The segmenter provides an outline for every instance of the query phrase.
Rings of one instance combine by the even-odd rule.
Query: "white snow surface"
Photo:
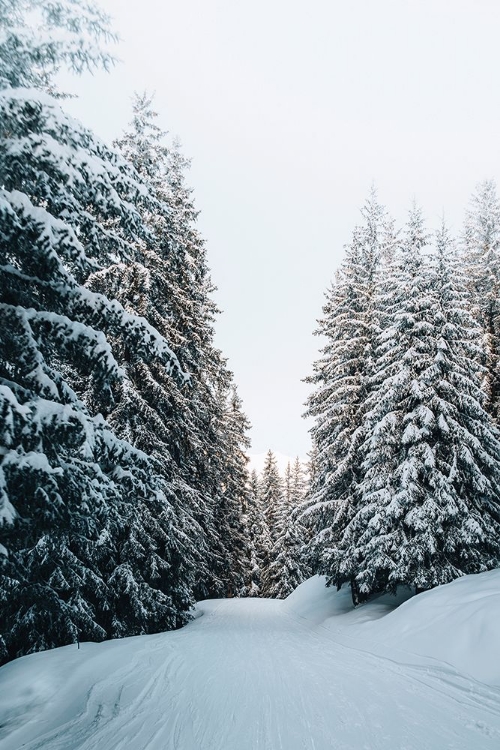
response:
[[[500,574],[499,570],[465,578],[408,600],[409,591],[396,598],[384,596],[353,610],[349,591],[326,588],[320,576],[307,580],[286,600],[232,599],[200,602],[194,621],[179,631],[94,644],[86,643],[22,657],[0,669],[0,750],[28,749],[75,750],[357,750],[477,750],[500,747]]]

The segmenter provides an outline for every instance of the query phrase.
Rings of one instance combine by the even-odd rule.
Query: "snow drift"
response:
[[[480,681],[500,687],[500,639],[498,635],[498,624],[500,620],[500,569],[480,574],[466,576],[451,583],[414,596],[409,589],[398,590],[398,596],[381,595],[353,609],[349,587],[345,587],[339,591],[325,587],[325,577],[314,576],[297,588],[283,603],[285,610],[290,614],[354,639],[376,653],[382,647],[391,649],[395,659],[404,659],[404,652],[429,657],[446,663]]]

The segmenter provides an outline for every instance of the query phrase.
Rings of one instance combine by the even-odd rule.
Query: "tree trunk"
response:
[[[351,578],[350,584],[351,586],[351,591],[353,606],[356,607],[367,598],[363,596],[359,590],[359,586],[354,578]]]

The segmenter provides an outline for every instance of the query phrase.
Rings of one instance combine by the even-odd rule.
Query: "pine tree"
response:
[[[329,548],[341,536],[353,513],[356,484],[359,478],[359,449],[363,437],[361,429],[373,366],[375,342],[379,323],[375,300],[381,258],[392,256],[395,240],[391,233],[391,224],[377,198],[376,192],[373,188],[362,211],[363,223],[355,228],[351,242],[346,248],[346,255],[334,282],[328,293],[317,333],[327,339],[320,358],[314,365],[314,374],[305,380],[315,385],[315,390],[308,399],[306,416],[315,418],[312,434],[315,466],[307,501],[304,506],[302,520],[312,534],[308,554],[313,568],[319,572],[324,572],[321,561],[324,550]]]
[[[223,389],[220,395],[221,412],[219,454],[213,458],[218,462],[217,474],[219,478],[218,485],[215,491],[215,508],[214,523],[218,533],[218,543],[215,549],[217,567],[215,571],[216,576],[222,583],[224,596],[240,595],[245,586],[245,580],[248,575],[248,561],[250,557],[249,543],[245,535],[244,513],[248,503],[248,475],[246,450],[250,445],[246,432],[249,427],[249,423],[242,410],[242,402],[237,393],[235,386],[231,384],[228,389]]]
[[[283,486],[284,498],[284,504],[290,505],[291,501],[292,491],[292,470],[290,461],[288,461],[286,466]]]
[[[261,595],[265,597],[269,596],[269,588],[268,571],[273,559],[275,544],[280,530],[279,525],[284,498],[284,492],[283,481],[279,473],[276,457],[273,452],[269,449],[259,480],[258,494],[261,511],[264,521],[264,534],[262,539],[261,558]]]
[[[470,280],[469,284],[473,292],[474,305],[481,328],[484,351],[484,362],[486,366],[484,385],[487,395],[486,407],[498,425],[500,421],[500,372],[499,368],[500,362],[500,203],[496,191],[496,183],[492,180],[486,180],[478,186],[471,200],[471,207],[467,213],[462,242],[464,259]]]
[[[280,505],[276,514],[276,538],[269,557],[269,563],[264,575],[264,589],[266,596],[274,598],[286,598],[299,585],[303,582],[309,573],[309,569],[302,559],[302,554],[306,533],[299,519],[299,509],[304,500],[305,490],[305,484],[302,467],[297,456],[293,466],[293,472],[289,462],[287,468],[288,484],[285,477],[285,491]]]
[[[245,431],[249,428],[224,359],[213,343],[213,320],[217,310],[210,296],[213,290],[208,271],[204,243],[195,227],[197,217],[190,190],[184,186],[184,171],[190,165],[182,156],[178,142],[167,148],[166,134],[158,125],[151,97],[144,95],[135,97],[131,127],[116,144],[145,181],[157,204],[154,212],[146,211],[143,218],[151,233],[151,240],[140,248],[141,261],[136,270],[117,268],[95,277],[92,284],[104,285],[107,294],[119,295],[124,304],[144,315],[170,341],[190,376],[189,388],[178,388],[171,378],[157,369],[149,374],[142,367],[134,381],[136,394],[127,412],[113,415],[118,429],[126,427],[129,412],[137,422],[137,413],[144,413],[144,422],[150,424],[150,452],[158,442],[155,454],[166,470],[168,479],[177,483],[175,492],[186,519],[185,527],[190,543],[190,554],[197,568],[196,592],[200,597],[238,593],[243,584],[242,558],[245,546],[242,536],[242,505],[247,483],[242,449],[247,443]],[[156,423],[149,417],[151,413],[157,415]]]
[[[304,530],[299,521],[289,515],[283,517],[271,558],[272,560],[265,571],[264,580],[264,588],[265,596],[272,598],[284,599],[290,594],[304,581],[307,576],[304,572],[304,567],[301,561],[304,538]]]
[[[277,461],[273,452],[269,448],[260,479],[260,500],[269,530],[271,539],[274,543],[277,535],[277,528],[280,512],[284,499],[284,492],[283,481],[280,476]]]
[[[291,473],[290,499],[289,500],[291,508],[296,509],[302,504],[305,498],[307,490],[307,482],[302,465],[298,456],[295,459]]]
[[[422,251],[428,240],[420,210],[414,206],[410,214],[400,253],[395,255],[376,303],[382,328],[376,353],[376,367],[372,377],[372,391],[364,406],[362,434],[365,438],[363,471],[355,486],[348,516],[339,530],[336,547],[324,552],[323,561],[333,574],[332,579],[338,586],[345,581],[351,581],[354,603],[358,603],[360,597],[384,588],[387,582],[376,579],[381,564],[370,561],[363,568],[358,562],[362,554],[358,549],[364,533],[368,541],[378,533],[375,519],[380,517],[380,506],[386,503],[390,513],[394,482],[406,455],[402,435],[408,423],[418,419],[421,396],[413,393],[417,376],[428,364],[428,340],[431,303]],[[411,494],[417,490],[413,482],[401,490],[410,496],[404,503],[411,505]],[[373,542],[375,554],[379,554],[376,542],[385,538],[381,533]],[[375,578],[365,581],[371,571]],[[364,578],[360,574],[360,567],[364,570]]]
[[[311,491],[311,487],[316,485],[317,479],[318,470],[317,453],[317,446],[313,443],[311,450],[307,454],[308,459],[305,466],[308,479],[306,497]]]
[[[87,282],[90,288],[120,301],[128,311],[143,317],[174,345],[179,356],[184,358],[183,367],[192,368],[187,385],[176,382],[161,362],[146,362],[133,358],[127,364],[128,379],[119,403],[109,416],[110,422],[119,435],[146,452],[154,463],[155,469],[164,479],[165,493],[173,505],[182,530],[182,552],[177,563],[177,569],[182,572],[182,599],[187,587],[195,591],[201,579],[209,577],[209,543],[205,521],[213,512],[213,502],[200,492],[196,479],[199,472],[199,456],[205,453],[201,448],[208,437],[214,439],[215,431],[199,427],[201,409],[197,409],[197,368],[187,336],[199,341],[193,294],[193,262],[178,236],[179,226],[168,170],[170,154],[164,142],[166,134],[157,126],[151,99],[144,95],[135,98],[131,128],[116,144],[137,171],[147,188],[152,203],[142,206],[141,217],[148,230],[147,238],[138,238],[134,263],[116,263],[92,275]]]
[[[244,509],[244,521],[248,543],[248,551],[249,557],[247,565],[247,574],[244,587],[241,596],[260,597],[262,589],[262,577],[271,543],[268,529],[261,506],[258,476],[255,468],[250,476],[246,505]]]

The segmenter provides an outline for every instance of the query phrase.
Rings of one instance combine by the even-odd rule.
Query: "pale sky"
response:
[[[122,61],[112,72],[65,83],[80,98],[63,105],[108,141],[120,133],[130,118],[130,101],[134,91],[155,91],[161,127],[180,137],[193,166],[188,177],[200,212],[199,226],[207,241],[209,262],[218,291],[216,299],[223,311],[217,326],[217,342],[227,357],[252,425],[252,452],[259,453],[271,448],[284,454],[305,456],[309,448],[308,424],[300,417],[310,387],[300,382],[310,371],[321,341],[311,334],[321,313],[324,292],[334,274],[372,181],[378,185],[380,200],[402,221],[413,197],[422,205],[431,229],[436,227],[443,210],[458,231],[470,194],[479,180],[500,175],[500,4],[497,0],[257,0],[101,0],[100,5],[113,16],[122,41],[116,52]]]

